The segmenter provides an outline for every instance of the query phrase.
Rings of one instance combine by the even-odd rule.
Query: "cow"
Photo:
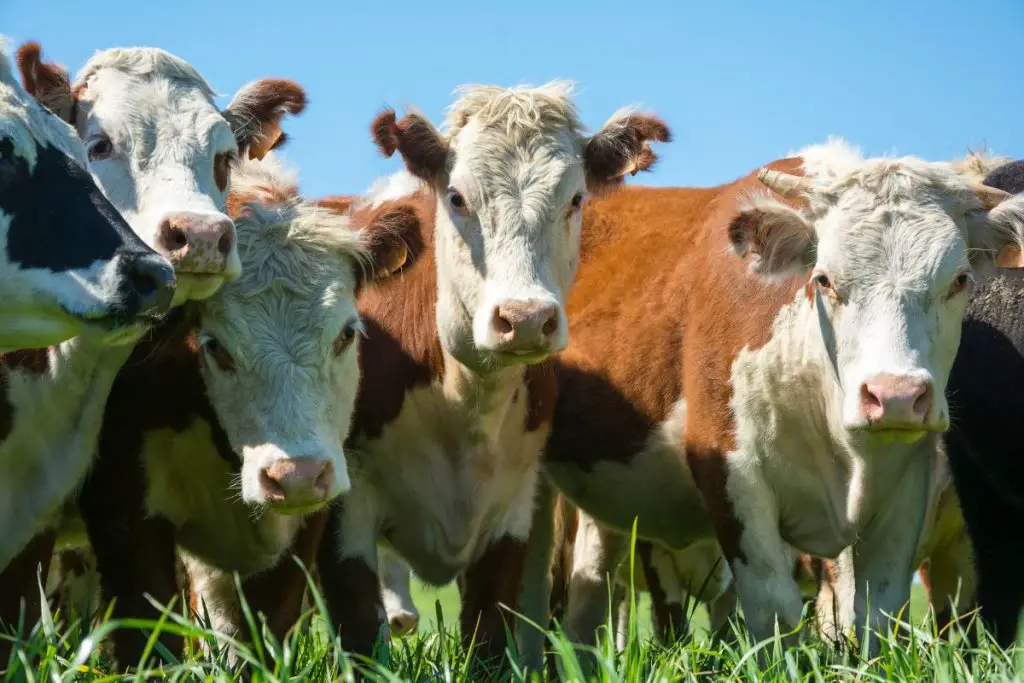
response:
[[[390,633],[394,637],[410,635],[417,631],[420,617],[418,609],[413,601],[411,591],[411,572],[408,566],[390,550],[382,546],[379,550],[378,563],[380,579],[380,589]]]
[[[944,448],[969,539],[976,582],[976,596],[981,618],[1004,648],[1015,642],[1021,610],[1024,605],[1024,590],[1016,570],[1024,556],[1024,546],[1017,531],[1024,516],[1024,502],[1019,484],[1024,483],[1024,470],[1012,454],[1013,444],[1021,442],[1020,411],[1024,404],[1024,324],[1020,301],[1024,300],[1024,272],[1004,269],[978,289],[972,298],[965,317],[959,350],[950,375],[948,391],[953,428],[944,437]],[[1016,195],[1014,202],[1024,197],[1024,159],[992,168],[984,179],[984,185]]]
[[[374,277],[388,274],[404,260],[405,237],[392,231],[394,212],[379,214],[372,223],[357,227],[351,219],[300,197],[295,178],[270,155],[262,161],[243,160],[233,173],[229,209],[234,219],[242,258],[241,275],[207,299],[189,304],[140,345],[117,378],[107,403],[96,462],[76,499],[95,558],[104,600],[115,600],[113,615],[121,619],[156,616],[145,595],[165,605],[178,593],[176,554],[180,552],[190,583],[192,604],[218,633],[237,638],[247,636],[247,625],[236,595],[233,571],[246,580],[274,567],[310,531],[319,538],[315,512],[349,489],[349,473],[343,448],[359,382],[358,339],[363,330],[356,308],[356,293]],[[138,663],[149,635],[128,628],[113,634],[114,654],[122,664]],[[294,595],[259,592],[259,609],[267,614],[284,603],[301,605],[304,583]],[[289,619],[272,619],[279,638],[299,616],[296,610]],[[181,643],[173,638],[165,639],[170,649]],[[311,566],[312,549],[303,553]]]
[[[0,45],[0,234],[4,235],[0,251],[0,353],[53,346],[85,332],[114,343],[132,335],[140,320],[143,328],[167,310],[174,290],[173,272],[167,261],[145,245],[132,231],[84,170],[86,161],[84,148],[69,127],[43,109],[21,86],[14,73],[6,51]],[[54,208],[53,197],[60,197],[60,204]]]
[[[153,48],[112,49],[97,53],[88,61],[73,85],[65,69],[42,60],[39,44],[27,43],[17,51],[24,89],[74,127],[86,147],[90,172],[99,187],[143,242],[166,256],[174,268],[177,285],[172,304],[205,297],[239,273],[233,224],[224,212],[230,168],[240,153],[257,157],[281,140],[279,121],[287,113],[299,113],[306,103],[303,90],[291,81],[260,80],[243,87],[222,113],[214,104],[212,89],[190,65],[167,52]],[[56,346],[36,350],[6,360],[5,438],[0,445],[0,462],[15,457],[23,471],[4,480],[0,505],[6,530],[0,540],[0,623],[15,626],[24,597],[27,623],[33,624],[39,608],[37,591],[20,592],[11,587],[34,583],[39,562],[45,578],[55,536],[46,523],[83,477],[95,451],[106,399],[117,373],[132,352],[132,342],[112,348],[83,335]]]
[[[543,463],[555,486],[598,522],[626,532],[636,519],[639,536],[677,550],[715,538],[729,563],[748,629],[758,641],[772,635],[776,626],[789,639],[801,636],[802,595],[792,571],[795,551],[830,559],[851,545],[856,581],[855,612],[858,629],[878,629],[908,601],[915,550],[924,517],[935,436],[948,428],[950,416],[945,390],[970,292],[1003,246],[1022,242],[1024,201],[967,181],[947,164],[908,157],[867,159],[841,140],[831,139],[722,186],[690,189],[628,189],[588,206],[578,278],[567,309],[574,338],[558,360],[558,400]],[[549,545],[551,523],[538,516],[531,548]],[[596,624],[568,624],[577,633],[591,633]],[[541,585],[547,577],[537,570],[525,583]]]
[[[567,84],[553,83],[538,87],[466,86],[449,110],[443,134],[417,112],[398,119],[394,111],[386,110],[372,122],[373,138],[386,156],[399,152],[407,167],[350,208],[354,216],[406,207],[413,209],[424,238],[421,251],[401,276],[367,288],[359,302],[367,333],[360,360],[364,377],[350,435],[353,489],[333,506],[317,559],[326,604],[346,650],[369,654],[380,632],[386,637],[377,563],[379,541],[389,546],[426,584],[439,585],[461,579],[461,636],[479,662],[504,652],[505,635],[502,605],[516,605],[542,449],[554,403],[554,377],[549,359],[567,344],[568,328],[563,306],[575,273],[582,207],[587,193],[615,189],[626,174],[648,169],[656,158],[648,142],[668,140],[669,130],[658,118],[622,111],[593,136],[585,136]]]

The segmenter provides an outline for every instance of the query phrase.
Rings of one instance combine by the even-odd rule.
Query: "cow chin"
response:
[[[177,280],[178,284],[175,293],[172,306],[179,306],[188,301],[197,301],[209,298],[217,292],[228,279],[222,274],[215,274],[177,273]]]

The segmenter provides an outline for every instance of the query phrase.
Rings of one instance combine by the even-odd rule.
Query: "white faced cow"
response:
[[[301,112],[305,102],[304,92],[292,82],[275,80],[257,81],[243,88],[224,112],[217,111],[211,88],[189,64],[159,49],[141,48],[107,50],[92,57],[73,86],[64,68],[41,62],[39,45],[29,43],[19,50],[19,64],[26,90],[73,125],[86,144],[93,177],[139,236],[173,263],[178,283],[175,301],[207,297],[223,283],[237,277],[239,271],[233,224],[224,212],[230,167],[239,152],[258,156],[280,140],[279,120],[287,112]],[[94,452],[107,396],[117,373],[133,349],[131,344],[111,349],[83,336],[47,350],[41,349],[8,370],[6,423],[10,426],[0,447],[0,463],[11,457],[18,464],[15,474],[3,477],[0,514],[7,530],[0,538],[0,587],[16,586],[15,576],[35,574],[37,561],[49,562],[52,533],[43,534],[14,564],[8,564],[84,476]],[[17,619],[20,596],[0,590],[0,623]],[[29,619],[38,607],[37,601],[29,599]]]
[[[87,174],[85,150],[70,128],[39,105],[17,82],[6,53],[0,45],[0,246],[0,352],[43,347],[65,341],[88,329],[91,336],[111,334],[110,342],[132,336],[137,318],[144,326],[167,310],[174,289],[173,273],[168,263],[144,245],[105,198]]]
[[[462,636],[484,658],[504,651],[503,603],[513,607],[517,598],[542,449],[554,400],[554,378],[546,359],[566,346],[568,327],[563,308],[577,265],[582,206],[587,191],[618,185],[624,174],[649,167],[654,158],[647,141],[668,138],[666,126],[655,118],[624,113],[591,138],[585,135],[567,88],[554,84],[536,88],[468,87],[451,108],[444,134],[416,113],[399,120],[388,110],[372,124],[377,143],[387,155],[400,152],[409,171],[423,183],[413,183],[402,173],[352,212],[357,215],[408,206],[422,229],[424,247],[400,275],[368,288],[359,301],[367,333],[361,357],[363,380],[350,439],[353,489],[335,508],[319,556],[320,578],[332,617],[348,650],[369,653],[385,621],[377,574],[378,541],[382,539],[424,580],[437,586],[462,577]]]
[[[878,628],[906,602],[926,506],[935,435],[950,426],[944,387],[957,350],[963,314],[972,285],[1002,246],[1024,239],[1024,200],[969,183],[947,165],[910,158],[865,159],[839,142],[807,148],[798,159],[781,160],[732,184],[703,189],[631,189],[591,206],[585,218],[595,229],[568,307],[574,341],[560,359],[558,408],[545,456],[552,479],[570,499],[601,523],[626,532],[637,518],[639,535],[679,550],[703,539],[717,538],[730,565],[747,624],[758,639],[797,628],[802,610],[801,592],[793,576],[794,550],[831,558],[852,545],[857,625]]]

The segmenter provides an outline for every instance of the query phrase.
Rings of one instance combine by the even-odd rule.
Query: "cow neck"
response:
[[[495,434],[503,423],[508,410],[515,401],[519,390],[523,384],[526,365],[517,365],[486,373],[478,373],[462,364],[444,349],[443,353],[444,365],[441,381],[445,398],[449,402],[462,406],[477,418],[484,433]]]
[[[15,453],[24,454],[19,475],[0,484],[0,508],[6,508],[1,518],[13,521],[0,537],[0,567],[4,566],[59,509],[66,498],[84,477],[92,461],[102,423],[106,400],[119,370],[132,352],[133,345],[107,346],[84,334],[49,349],[47,371],[28,377],[30,390],[20,392],[13,408],[11,435],[0,448],[0,458]],[[44,414],[51,417],[38,427],[49,432],[44,434],[19,424],[20,420],[40,419]],[[45,448],[47,453],[33,452]]]

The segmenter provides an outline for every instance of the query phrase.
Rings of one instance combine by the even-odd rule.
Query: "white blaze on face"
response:
[[[208,297],[221,283],[237,277],[240,265],[231,223],[223,211],[228,189],[228,170],[237,155],[236,142],[227,121],[214,104],[212,90],[192,67],[170,54],[152,48],[114,49],[99,53],[86,64],[76,82],[77,101],[75,126],[88,151],[90,170],[103,191],[144,241],[171,259],[179,275],[178,301]]]
[[[451,140],[454,162],[446,194],[438,204],[437,225],[437,253],[441,272],[438,323],[447,348],[459,350],[457,358],[478,354],[541,357],[563,349],[569,339],[563,306],[577,266],[581,213],[578,209],[586,189],[581,159],[583,141],[573,130],[523,131],[520,138],[512,138],[503,130],[487,129],[472,120]]]
[[[398,122],[393,111],[387,109],[371,124],[377,144],[387,156],[400,151],[410,172],[429,185],[436,195],[435,236],[438,280],[437,325],[443,348],[460,362],[477,372],[539,361],[565,348],[569,338],[564,304],[578,265],[582,206],[587,189],[600,191],[619,185],[626,174],[649,169],[656,159],[648,142],[669,140],[669,129],[657,118],[621,111],[596,134],[586,138],[568,84],[557,82],[538,87],[467,86],[459,89],[460,98],[450,107],[443,135],[419,114],[411,113]]]
[[[212,405],[234,451],[242,458],[241,493],[245,502],[270,505],[281,511],[306,511],[319,507],[351,487],[343,447],[349,428],[359,381],[357,333],[361,330],[354,296],[361,271],[359,237],[346,218],[307,205],[293,202],[275,205],[249,204],[250,213],[237,221],[240,244],[245,260],[242,276],[199,305],[200,317],[199,343],[205,382]]]
[[[739,254],[754,252],[753,269],[766,275],[807,274],[813,299],[813,334],[819,336],[842,394],[842,422],[847,429],[869,431],[903,440],[914,440],[928,431],[945,431],[950,423],[944,388],[959,344],[962,318],[978,269],[989,267],[1000,246],[1021,240],[1023,202],[1013,199],[988,212],[986,200],[946,163],[929,163],[914,158],[865,160],[838,140],[802,151],[806,180],[785,176],[772,187],[788,196],[805,196],[808,207],[799,211],[767,197],[758,197],[734,219],[729,233]]]

